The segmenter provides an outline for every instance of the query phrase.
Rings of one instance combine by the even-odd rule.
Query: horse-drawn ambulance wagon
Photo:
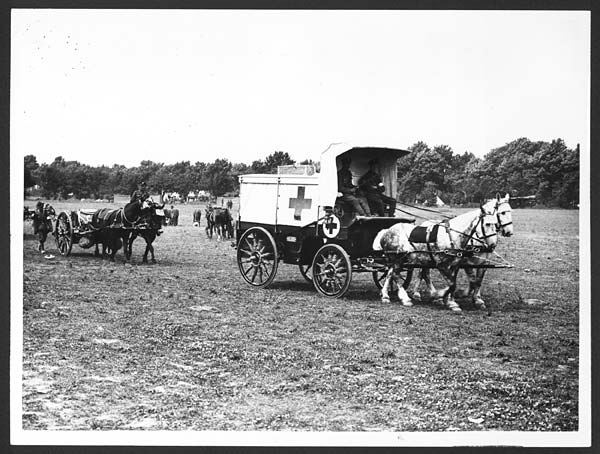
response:
[[[240,208],[236,231],[237,263],[243,279],[253,287],[264,288],[273,282],[280,262],[297,265],[304,278],[312,283],[318,292],[326,296],[339,297],[345,294],[355,272],[371,272],[377,286],[382,289],[382,299],[389,299],[388,292],[392,281],[404,280],[398,287],[398,295],[403,304],[410,305],[410,300],[405,291],[415,269],[423,270],[422,277],[431,285],[426,270],[437,267],[450,284],[444,292],[444,299],[452,310],[461,310],[452,298],[458,269],[463,268],[469,275],[474,300],[483,305],[478,293],[484,273],[473,270],[511,266],[504,262],[493,261],[498,232],[508,237],[513,233],[508,197],[488,200],[479,208],[442,221],[430,221],[416,227],[414,216],[398,216],[396,207],[397,185],[397,159],[407,154],[407,150],[379,147],[355,147],[344,144],[334,144],[321,154],[321,172],[280,172],[276,174],[253,174],[240,176]],[[361,205],[354,197],[345,197],[344,186],[357,187],[368,172],[376,172],[382,194],[378,216],[357,212]]]
[[[372,249],[372,242],[378,232],[399,222],[414,223],[414,217],[396,217],[393,205],[385,207],[387,216],[371,216],[357,215],[352,205],[341,198],[338,189],[338,168],[344,159],[350,159],[349,168],[355,184],[369,169],[369,162],[376,160],[383,187],[390,200],[395,200],[397,188],[396,160],[409,151],[382,147],[352,147],[345,144],[332,144],[321,156],[321,168],[319,173],[307,172],[303,175],[293,174],[253,174],[240,176],[240,208],[236,231],[238,267],[244,280],[255,287],[264,288],[271,284],[277,272],[279,262],[297,265],[305,279],[312,281],[316,289],[322,294],[335,297],[343,296],[349,286],[354,272],[367,272],[376,273],[384,268],[386,263],[385,255]]]

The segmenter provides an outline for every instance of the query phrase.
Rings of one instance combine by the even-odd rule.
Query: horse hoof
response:
[[[416,291],[415,291],[412,296],[413,300],[420,301],[421,301],[421,296],[420,292]]]
[[[388,297],[382,297],[381,301],[382,303],[386,303],[386,304],[391,302],[390,298]]]
[[[482,300],[476,300],[474,303],[474,304],[477,309],[485,309],[487,308],[484,301]]]
[[[409,300],[407,301],[402,301],[402,306],[408,307],[412,307],[413,305],[413,303]]]

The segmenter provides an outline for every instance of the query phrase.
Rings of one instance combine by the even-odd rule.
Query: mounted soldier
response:
[[[142,202],[146,200],[150,197],[146,187],[146,183],[142,181],[139,185],[137,189],[132,193],[130,201],[131,202],[138,200]]]

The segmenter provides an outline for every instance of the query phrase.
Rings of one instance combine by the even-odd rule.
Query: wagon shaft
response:
[[[436,268],[442,263],[448,263],[453,262],[460,268],[512,268],[513,266],[495,252],[477,252],[466,250],[446,250],[442,251],[416,251],[408,253],[387,253],[390,262],[402,268]]]

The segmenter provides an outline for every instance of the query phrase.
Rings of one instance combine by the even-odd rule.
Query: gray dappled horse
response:
[[[53,221],[56,214],[54,209],[50,204],[39,201],[36,205],[36,207],[32,214],[34,234],[36,234],[38,239],[38,251],[43,254],[45,253],[45,242],[47,239],[48,233],[53,231]]]
[[[464,250],[473,239],[475,233],[479,231],[477,242],[488,250],[494,250],[497,240],[495,204],[487,203],[476,210],[470,211],[438,224],[433,228],[403,223],[399,223],[381,231],[377,234],[373,242],[373,250],[396,254],[395,263],[389,270],[382,287],[382,302],[389,302],[389,290],[391,286],[392,280],[398,281],[400,271],[405,260],[410,260],[411,265],[421,265],[425,267],[433,263],[447,281],[448,286],[441,291],[445,305],[453,311],[457,312],[461,311],[453,296],[456,285],[456,279],[459,268],[463,262],[463,256],[457,252]],[[412,306],[411,299],[402,285],[398,285],[398,296],[402,304],[406,306]],[[420,254],[408,255],[413,252]]]
[[[496,231],[505,237],[509,237],[513,235],[512,209],[509,203],[510,195],[507,193],[502,199],[498,193],[495,199],[491,199],[486,202],[486,205],[493,206],[497,221],[496,226]],[[485,302],[481,296],[481,287],[487,268],[471,268],[465,265],[463,268],[469,280],[469,290],[466,294],[460,291],[460,296],[467,296],[477,309],[486,309]],[[421,295],[418,290],[422,281],[425,281],[425,294],[432,298],[441,297],[440,291],[436,290],[430,278],[430,270],[427,268],[422,268],[420,275],[420,281],[416,284],[413,299],[420,299]],[[481,238],[479,238],[479,229],[474,233],[473,238],[468,246],[472,248],[481,246]],[[437,221],[425,221],[421,226],[429,226]],[[454,296],[458,296],[458,290]],[[467,263],[470,261],[465,259]]]

